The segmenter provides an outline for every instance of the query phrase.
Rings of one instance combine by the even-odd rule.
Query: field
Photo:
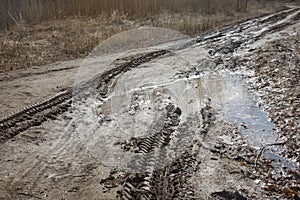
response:
[[[90,0],[83,1],[77,0],[63,0],[65,1],[57,0],[48,1],[34,0],[4,0],[0,11],[0,28],[7,28],[12,24],[21,21],[32,23],[38,23],[45,20],[63,18],[76,15],[79,16],[97,16],[105,13],[109,14],[113,12],[117,12],[125,15],[131,18],[143,17],[147,17],[159,14],[167,10],[168,11],[174,13],[184,13],[189,12],[205,14],[213,14],[221,12],[228,14],[234,12],[245,12],[249,7],[253,9],[252,5],[258,2],[264,7],[266,7],[265,1],[257,1],[257,2],[246,0],[224,0],[222,1],[216,0],[168,0]],[[273,7],[274,2],[272,2]]]
[[[213,29],[217,29],[226,25],[239,21],[273,12],[284,8],[284,4],[274,1],[269,2],[249,0],[226,0],[222,1],[192,0],[181,1],[167,0],[163,1],[155,0],[122,0],[118,1],[96,0],[81,1],[77,0],[53,1],[27,0],[9,0],[5,0],[0,9],[0,26],[2,31],[0,33],[0,72],[47,64],[59,61],[85,57],[96,46],[101,42],[113,35],[120,32],[144,26],[150,26],[167,28],[178,31],[182,33],[194,36]]]

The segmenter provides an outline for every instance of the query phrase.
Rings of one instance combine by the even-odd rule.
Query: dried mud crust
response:
[[[254,75],[249,77],[249,82],[253,89],[259,94],[261,101],[261,106],[268,112],[271,119],[279,133],[280,140],[285,141],[283,156],[297,163],[297,169],[294,170],[284,169],[279,176],[274,174],[271,169],[268,171],[269,175],[267,189],[274,193],[279,191],[289,198],[299,199],[300,195],[300,175],[299,171],[300,155],[300,125],[300,91],[300,34],[298,33],[297,35],[288,37],[284,39],[275,41],[259,49],[254,53],[252,61],[249,66],[254,71]]]

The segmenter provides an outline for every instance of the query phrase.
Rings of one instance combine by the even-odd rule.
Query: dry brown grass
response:
[[[153,16],[165,11],[172,13],[186,13],[186,12],[199,14],[205,14],[207,15],[219,13],[229,14],[233,12],[247,12],[248,8],[252,9],[254,5],[260,4],[260,6],[267,7],[275,2],[271,0],[268,1],[264,0],[83,0],[6,0],[1,0],[0,11],[0,29],[8,28],[12,25],[20,22],[31,23],[39,23],[46,20],[63,19],[72,16],[88,16],[93,17],[105,14],[110,14],[115,11],[132,19]]]
[[[176,7],[172,8],[175,12],[170,12],[171,8],[159,12],[152,10],[150,13],[158,12],[152,15],[140,15],[138,18],[133,15],[124,14],[124,11],[120,12],[115,11],[99,14],[96,16],[90,17],[79,15],[64,17],[60,19],[42,20],[42,22],[34,24],[20,20],[6,31],[0,34],[0,72],[52,63],[58,61],[66,60],[85,57],[92,49],[102,41],[115,34],[123,31],[144,26],[151,26],[169,28],[190,35],[195,35],[205,31],[215,29],[234,22],[268,13],[282,8],[282,4],[272,3],[263,6],[259,3],[255,2],[248,6],[246,11],[237,13],[236,8],[230,9],[230,5],[218,4],[218,6],[214,5],[217,0],[211,0],[209,7],[211,8],[201,7],[202,11],[198,13],[186,8],[185,12],[180,10],[176,11]],[[223,11],[218,11],[223,5]],[[228,0],[234,4],[235,0]],[[190,0],[191,4],[195,1]],[[135,6],[141,6],[139,3]],[[209,15],[208,10],[211,12]]]

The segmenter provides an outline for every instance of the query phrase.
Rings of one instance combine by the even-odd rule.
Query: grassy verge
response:
[[[240,12],[235,11],[229,12],[218,12],[211,14],[207,14],[192,12],[184,12],[176,13],[164,11],[154,15],[144,17],[133,17],[116,12],[109,14],[103,14],[92,17],[76,16],[68,17],[64,19],[53,19],[44,21],[33,25],[21,21],[11,27],[5,32],[0,33],[0,72],[47,64],[60,61],[85,57],[90,51],[102,41],[117,33],[127,30],[137,28],[143,26],[150,26],[168,28],[193,36],[203,32],[219,28],[226,25],[242,20],[258,16],[284,8],[279,2],[262,6],[259,4],[254,4],[248,7],[246,11]]]

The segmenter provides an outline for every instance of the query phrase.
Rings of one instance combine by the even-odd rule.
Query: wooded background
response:
[[[0,11],[0,29],[8,28],[11,25],[21,21],[27,23],[37,23],[45,20],[54,19],[59,19],[75,15],[86,16],[96,16],[102,14],[107,14],[115,12],[125,15],[130,18],[151,16],[164,11],[175,13],[190,12],[206,15],[214,14],[218,12],[220,13],[230,14],[230,12],[245,12],[249,5],[258,2],[263,6],[267,3],[271,3],[274,1],[266,0],[83,0],[6,0],[1,0]]]

